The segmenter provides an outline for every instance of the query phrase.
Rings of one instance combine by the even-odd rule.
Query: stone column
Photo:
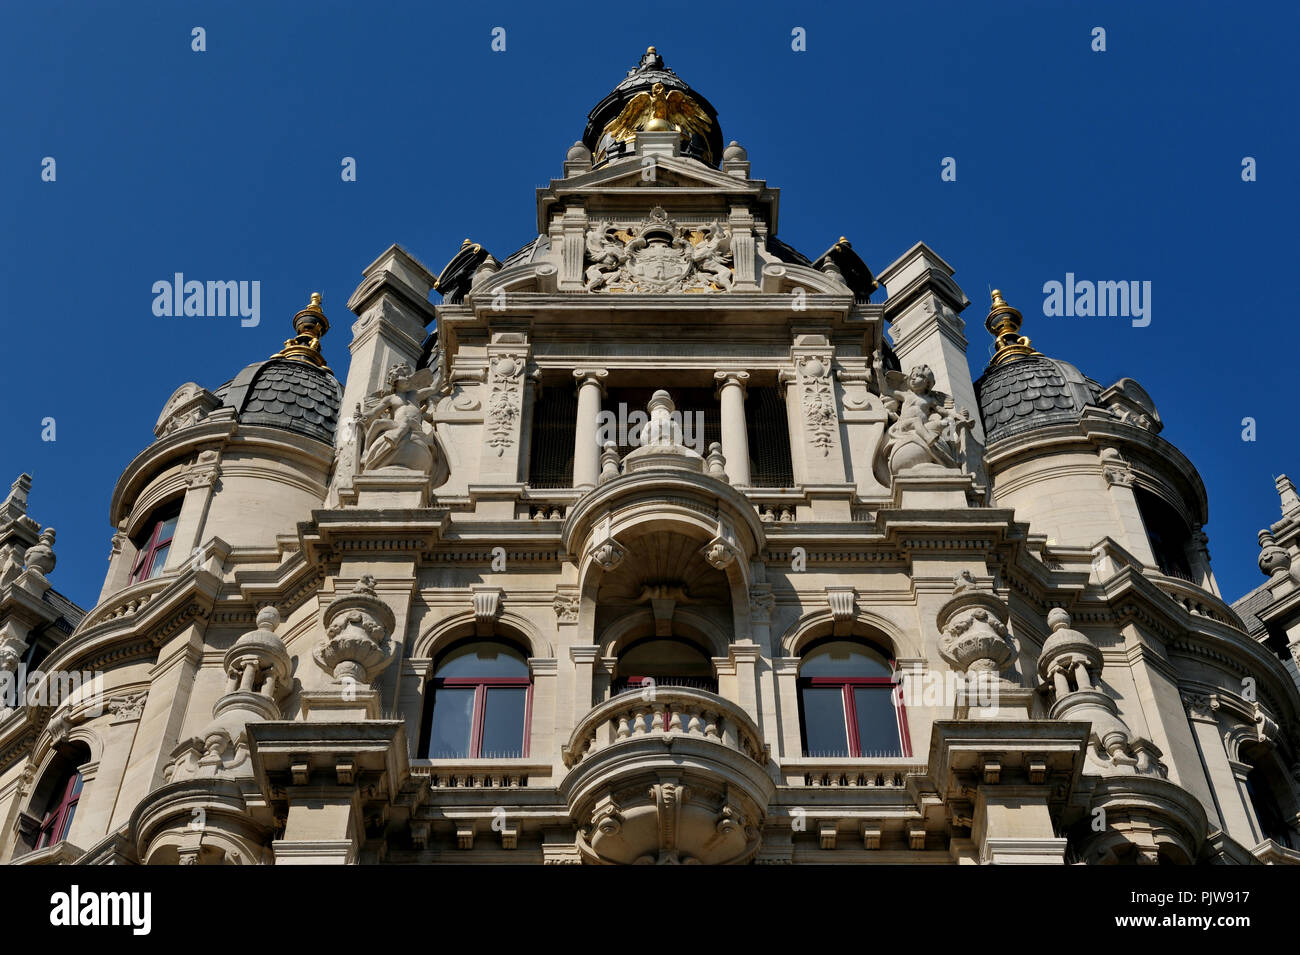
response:
[[[750,376],[748,372],[733,370],[717,371],[714,376],[720,400],[722,447],[726,460],[725,470],[731,485],[749,486],[751,482],[745,408],[746,384]]]
[[[599,418],[604,390],[603,380],[609,373],[603,369],[576,369],[573,374],[578,383],[578,403],[575,436],[573,483],[574,488],[594,487],[598,480],[600,468],[599,462],[600,450],[598,439]]]

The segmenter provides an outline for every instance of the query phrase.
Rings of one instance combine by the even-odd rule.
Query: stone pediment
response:
[[[555,207],[576,200],[598,200],[585,202],[589,208],[600,204],[599,199],[608,198],[621,204],[632,195],[645,196],[645,204],[652,205],[687,197],[707,198],[709,207],[717,207],[722,200],[747,198],[752,205],[754,212],[766,219],[770,231],[775,232],[779,190],[768,188],[764,181],[743,178],[715,170],[697,161],[675,156],[633,157],[559,180],[553,180],[549,186],[538,190],[538,231],[545,233]]]
[[[578,193],[597,192],[604,188],[628,187],[653,188],[669,182],[714,193],[718,191],[752,194],[776,191],[768,190],[764,181],[740,178],[709,167],[695,160],[676,156],[647,156],[643,157],[629,157],[562,180],[553,180],[548,189],[538,190],[543,194],[550,193],[558,197]]]

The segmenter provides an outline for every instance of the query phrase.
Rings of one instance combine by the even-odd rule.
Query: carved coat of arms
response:
[[[732,283],[731,233],[716,221],[704,227],[682,226],[670,219],[661,207],[655,207],[647,219],[625,229],[603,221],[588,231],[586,285],[588,291],[610,291],[663,293],[729,291]]]

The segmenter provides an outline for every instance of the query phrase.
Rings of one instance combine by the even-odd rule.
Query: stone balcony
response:
[[[579,829],[578,846],[586,861],[615,864],[736,863],[749,861],[760,847],[762,823],[775,786],[768,769],[768,754],[758,727],[736,704],[705,690],[681,687],[657,687],[652,694],[634,689],[596,706],[577,726],[562,754],[569,771],[559,788]]]
[[[1148,570],[1144,574],[1158,588],[1188,613],[1205,618],[1239,629],[1244,629],[1239,617],[1226,602],[1202,586],[1179,577],[1165,574],[1158,574]]]

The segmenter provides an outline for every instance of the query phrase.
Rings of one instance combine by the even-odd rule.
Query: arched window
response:
[[[1270,839],[1283,847],[1295,848],[1300,840],[1288,821],[1281,796],[1287,793],[1288,787],[1283,774],[1279,772],[1276,756],[1264,745],[1242,745],[1239,755],[1249,768],[1244,780],[1244,785],[1257,825],[1261,839]]]
[[[911,756],[910,744],[899,685],[890,662],[882,652],[864,642],[834,639],[814,644],[803,656],[799,674],[801,728],[805,755],[813,758],[888,757]]]
[[[1190,581],[1194,580],[1188,557],[1188,553],[1191,536],[1188,527],[1176,510],[1161,498],[1141,488],[1135,488],[1134,494],[1157,565],[1162,573]]]
[[[620,653],[618,660],[617,678],[612,688],[614,693],[640,687],[649,680],[660,686],[681,686],[717,692],[717,684],[712,661],[707,652],[692,641],[676,637],[652,637],[633,642]]]
[[[500,641],[477,641],[453,646],[438,660],[426,702],[421,751],[427,759],[519,758],[527,755],[531,704],[531,680],[526,656],[513,646]]]
[[[132,584],[159,576],[163,571],[171,546],[180,512],[180,502],[176,502],[157,511],[145,525],[140,536],[135,539],[137,554],[130,578]]]
[[[82,743],[73,743],[68,745],[54,757],[34,795],[31,811],[39,813],[34,845],[29,842],[33,849],[43,849],[66,840],[75,816],[83,788],[83,778],[80,769],[90,758],[89,749]]]

